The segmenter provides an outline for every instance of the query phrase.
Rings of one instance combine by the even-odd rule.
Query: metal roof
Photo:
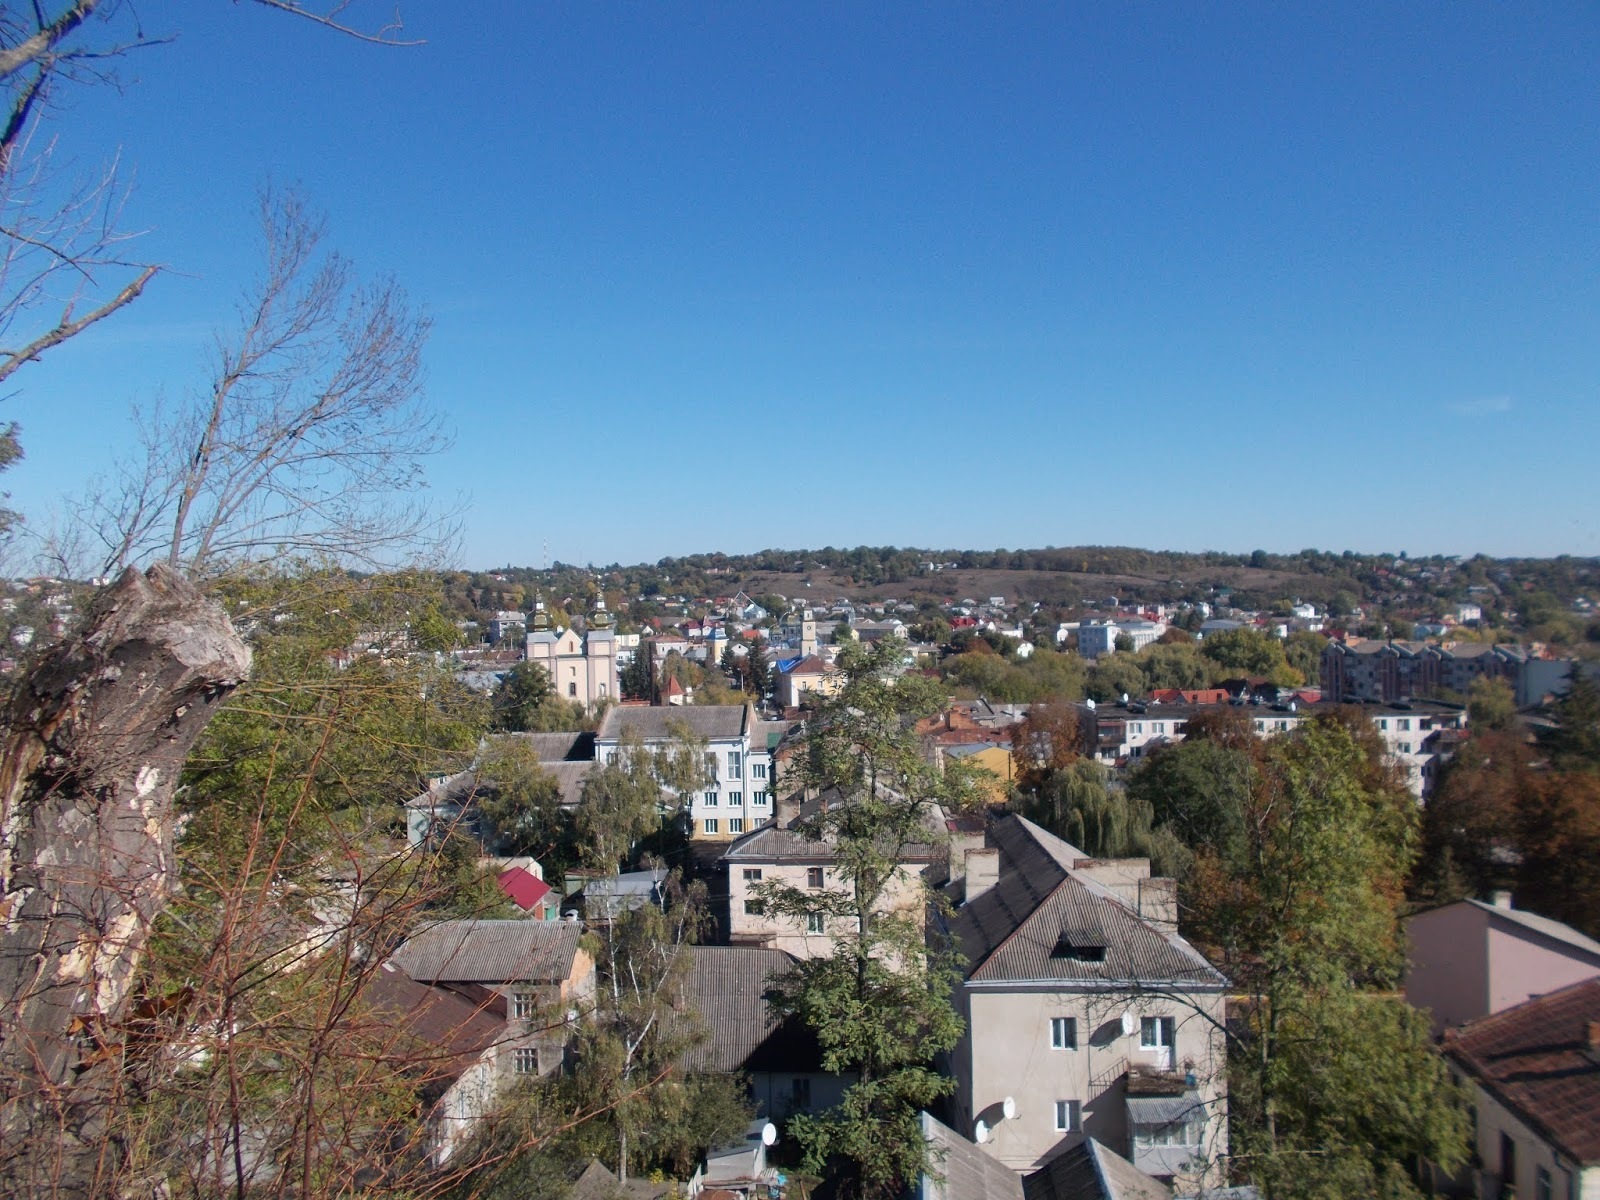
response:
[[[675,727],[683,727],[697,737],[716,739],[739,738],[747,732],[751,709],[746,705],[712,706],[683,706],[615,707],[609,710],[596,737],[598,742],[613,743],[619,741],[624,731],[630,731],[649,741],[666,740],[674,736]]]
[[[449,920],[421,928],[396,951],[391,961],[417,982],[473,982],[487,984],[509,982],[555,982],[567,979],[573,970],[581,929],[576,922],[513,920]]]

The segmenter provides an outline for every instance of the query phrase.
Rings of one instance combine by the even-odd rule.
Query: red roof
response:
[[[1587,1166],[1600,1161],[1600,1044],[1600,979],[1581,982],[1474,1021],[1446,1034],[1444,1049],[1472,1078],[1524,1119],[1563,1152]]]
[[[524,911],[532,911],[551,891],[551,886],[521,867],[512,867],[498,876],[497,882],[501,891]]]

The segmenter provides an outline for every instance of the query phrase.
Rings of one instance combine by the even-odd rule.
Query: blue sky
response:
[[[16,378],[3,414],[22,422],[28,458],[4,482],[36,520],[126,440],[129,404],[193,387],[205,343],[251,272],[252,196],[265,178],[302,183],[362,271],[393,273],[433,314],[428,393],[457,436],[429,473],[439,497],[467,499],[463,566],[562,561],[629,562],[700,550],[891,543],[974,548],[1110,543],[1163,548],[1600,554],[1600,225],[1600,10],[1591,5],[847,5],[400,3],[415,49],[365,47],[249,5],[187,0],[138,9],[146,31],[180,36],[139,56],[124,90],[78,94],[55,121],[63,144],[89,165],[117,152],[138,171],[128,224],[149,230],[140,251],[172,267],[134,308]]]

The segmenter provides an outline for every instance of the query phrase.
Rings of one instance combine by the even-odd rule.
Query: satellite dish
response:
[[[1128,693],[1125,692],[1121,694],[1121,703],[1125,705],[1127,704],[1130,698]]]
[[[1121,1017],[1121,1027],[1122,1031],[1125,1036],[1132,1036],[1137,1028],[1137,1024],[1136,1019],[1131,1012],[1124,1012]]]
[[[990,1135],[989,1125],[981,1119],[976,1122],[974,1129],[974,1141],[978,1144],[986,1144]]]
[[[775,1125],[770,1122],[766,1122],[762,1127],[761,1132],[761,1140],[763,1145],[769,1147],[774,1145],[778,1139],[778,1132]]]
[[[1002,1111],[1005,1119],[1010,1120],[1015,1118],[1017,1114],[1017,1106],[1013,1097],[1007,1096],[1002,1103]]]

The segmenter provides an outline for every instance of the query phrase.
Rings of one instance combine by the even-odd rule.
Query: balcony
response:
[[[1129,1159],[1140,1169],[1154,1176],[1169,1177],[1189,1172],[1204,1158],[1204,1135],[1207,1122],[1206,1104],[1181,1074],[1156,1072],[1135,1068],[1129,1072],[1127,1111],[1131,1142]]]

